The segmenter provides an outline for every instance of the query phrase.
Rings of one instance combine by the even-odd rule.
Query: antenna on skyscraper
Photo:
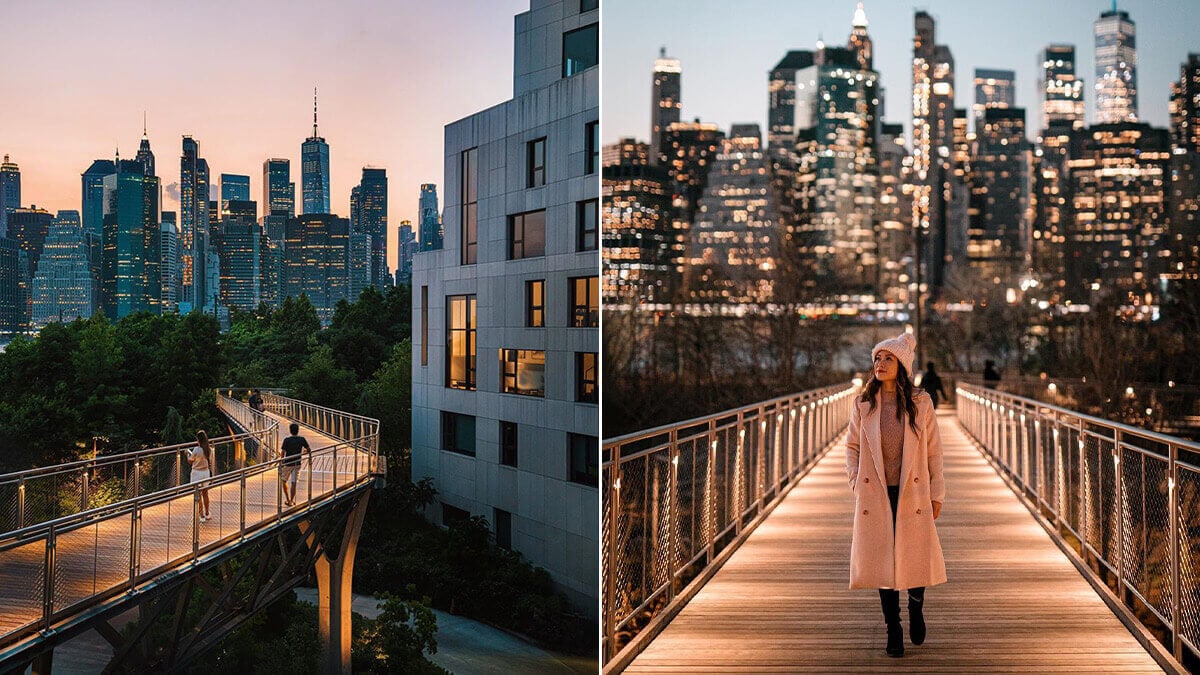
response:
[[[314,87],[314,123],[313,136],[314,138],[318,136],[317,113],[317,89],[318,88]]]
[[[146,111],[144,109],[143,114],[143,137],[146,139],[147,135]]]

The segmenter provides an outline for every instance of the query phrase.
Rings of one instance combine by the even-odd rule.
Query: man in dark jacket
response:
[[[939,393],[942,398],[947,398],[942,382],[935,371],[934,362],[927,362],[927,369],[922,378],[922,387],[931,397],[935,410],[939,401]]]

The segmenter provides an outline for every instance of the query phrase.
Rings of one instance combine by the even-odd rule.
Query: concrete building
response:
[[[599,350],[599,257],[596,248],[580,250],[580,205],[599,198],[599,181],[588,171],[586,133],[599,117],[599,10],[563,0],[531,0],[531,9],[516,18],[514,98],[448,125],[445,134],[445,248],[420,252],[413,259],[413,478],[433,477],[440,501],[430,514],[439,524],[470,516],[485,516],[499,546],[513,549],[546,570],[582,612],[597,611],[599,463],[597,354]]]
[[[52,223],[42,251],[32,285],[32,321],[34,329],[40,329],[52,321],[69,322],[77,318],[90,318],[95,309],[92,303],[95,296],[87,248],[79,212],[72,210],[58,212]]]

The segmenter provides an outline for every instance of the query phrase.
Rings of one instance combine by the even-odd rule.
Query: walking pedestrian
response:
[[[199,522],[207,522],[211,517],[208,485],[212,475],[212,454],[209,440],[204,430],[198,430],[196,434],[198,445],[189,449],[186,453],[187,460],[191,468],[190,473],[190,483],[201,483],[199,494]]]
[[[927,636],[923,612],[926,587],[946,582],[945,564],[934,521],[939,518],[945,494],[940,440],[932,398],[912,385],[911,370],[917,340],[908,333],[878,343],[872,351],[873,373],[851,409],[846,445],[846,469],[855,502],[850,569],[850,589],[877,588],[887,629],[887,656],[903,657],[904,641],[899,602],[900,590],[907,590],[911,641],[920,646]]]
[[[259,412],[263,412],[264,408],[263,399],[259,392],[253,389],[249,398],[249,407]]]
[[[286,437],[282,443],[282,457],[280,479],[282,481],[286,506],[294,506],[298,475],[303,451],[309,453],[309,463],[311,468],[311,449],[305,437],[299,435],[299,426],[296,422],[289,425],[290,436]]]
[[[935,371],[935,363],[931,361],[927,363],[927,370],[922,377],[922,389],[930,395],[935,411],[939,402],[939,393],[942,398],[947,398],[947,396],[940,378]]]
[[[995,368],[995,363],[991,360],[986,360],[983,372],[983,376],[985,387],[991,388],[995,388],[996,384],[1001,380],[1001,375]]]

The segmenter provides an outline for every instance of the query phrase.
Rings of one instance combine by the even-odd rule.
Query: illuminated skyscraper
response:
[[[312,135],[302,145],[302,172],[303,214],[327,214],[331,213],[330,198],[329,148],[324,138],[318,134],[316,91],[314,88],[314,110]]]
[[[413,256],[420,250],[420,244],[417,238],[417,234],[413,229],[411,220],[402,220],[398,229],[398,263],[395,278],[395,285],[411,285]]]
[[[625,137],[614,145],[606,146],[602,188],[603,216],[602,220],[603,266],[602,292],[605,303],[624,304],[671,303],[680,284],[677,267],[672,257],[674,240],[671,216],[672,203],[669,176],[664,166],[650,163],[650,145]]]
[[[32,284],[32,319],[34,329],[40,329],[52,321],[69,322],[77,318],[89,318],[95,309],[92,304],[95,294],[83,229],[78,211],[59,211],[51,225]]]
[[[911,281],[912,248],[911,225],[911,196],[903,188],[905,164],[909,159],[903,125],[883,123],[880,127],[880,134],[876,144],[879,170],[879,186],[874,222],[880,264],[875,285],[882,300],[889,302],[910,302],[909,285]]]
[[[1173,257],[1171,275],[1176,276],[1184,275],[1195,281],[1200,273],[1200,54],[1192,53],[1181,67],[1180,80],[1171,84],[1172,97],[1170,107],[1172,152],[1170,194],[1168,202],[1170,214],[1170,247]]]
[[[159,178],[145,175],[143,163],[136,161],[117,160],[117,173],[105,177],[105,202],[103,244],[101,266],[103,310],[112,322],[137,311],[160,312],[162,287],[160,270],[161,252],[159,210]]]
[[[227,174],[223,172],[220,176],[220,199],[221,215],[225,215],[228,211],[228,201],[250,201],[250,177],[247,175]]]
[[[352,205],[351,227],[353,231],[371,237],[371,249],[368,256],[369,272],[366,283],[382,288],[391,285],[390,274],[387,267],[388,249],[387,244],[388,198],[386,169],[364,167],[360,184],[355,188],[358,193],[356,208]],[[357,293],[351,296],[357,299]]]
[[[852,32],[849,39],[848,48],[855,53],[859,70],[873,70],[873,42],[868,33],[868,23],[862,1],[857,4],[852,23]]]
[[[1006,109],[1016,106],[1015,93],[1016,95],[1015,72],[1010,70],[982,69],[976,68],[974,79],[975,101],[972,107],[975,126],[975,132],[978,136],[982,132],[984,123],[984,110],[994,108]]]
[[[27,329],[31,320],[26,312],[29,302],[30,279],[28,275],[28,256],[16,240],[0,235],[0,335],[10,337]]]
[[[1039,90],[1043,93],[1042,108],[1043,117],[1042,124],[1043,129],[1053,126],[1065,126],[1069,128],[1079,128],[1085,125],[1083,90],[1083,79],[1076,77],[1075,60],[1075,45],[1051,44],[1044,49],[1041,55]]]
[[[7,214],[9,210],[21,207],[21,178],[19,165],[10,161],[9,155],[6,154],[0,166],[0,237],[6,236],[7,229]]]
[[[430,183],[420,185],[419,210],[418,218],[419,228],[419,246],[421,251],[440,250],[443,245],[443,230],[440,213],[438,208],[437,185]]]
[[[181,240],[177,223],[176,212],[170,211],[163,211],[161,215],[160,234],[160,255],[162,292],[161,296],[163,313],[178,312],[178,304],[181,293],[181,269],[180,246]]]
[[[116,169],[112,160],[104,159],[96,159],[81,176],[82,184],[81,204],[82,208],[81,217],[84,231],[92,234],[98,237],[102,237],[104,204],[104,177],[115,173]]]
[[[680,121],[681,111],[681,65],[678,59],[668,57],[664,46],[655,62],[652,92],[651,131],[650,158],[652,163],[667,162],[666,154],[670,151],[667,136],[670,125]]]
[[[289,217],[295,217],[295,186],[290,177],[290,160],[286,159],[271,158],[264,161],[263,168],[263,216],[278,215]]]
[[[1030,206],[1030,149],[1025,132],[1025,109],[1012,107],[1008,108],[993,107],[984,109],[983,125],[977,135],[977,152],[972,163],[971,188],[971,215],[966,253],[970,266],[981,278],[989,281],[997,277],[1005,281],[1024,271],[1030,239],[1028,214]]]
[[[145,117],[144,120],[143,135],[140,142],[138,151],[136,155],[135,160],[142,164],[145,176],[156,176],[155,165],[155,158],[151,149],[145,125]]]
[[[267,236],[257,222],[257,203],[249,200],[228,200],[219,225],[218,247],[220,272],[220,300],[225,307],[246,311],[252,311],[271,294],[267,290],[268,269],[271,263]]]
[[[693,122],[678,122],[671,124],[667,131],[666,163],[673,203],[672,216],[673,241],[671,251],[671,260],[676,269],[676,274],[682,276],[686,259],[691,227],[715,157],[720,151],[725,135],[716,124],[702,123],[698,119]]]
[[[18,242],[28,257],[28,266],[27,275],[32,278],[39,260],[54,217],[50,212],[35,205],[27,208],[9,209],[8,216],[7,236]]]
[[[180,178],[180,208],[182,295],[179,304],[181,313],[186,313],[205,304],[204,300],[208,298],[206,265],[208,260],[210,234],[209,193],[209,170],[207,161],[199,156],[198,145],[190,136],[184,136]]]
[[[1116,11],[1114,1],[1114,10],[1103,12],[1094,24],[1095,56],[1096,124],[1138,122],[1136,25],[1125,11]]]
[[[1042,131],[1032,157],[1034,206],[1031,233],[1032,269],[1053,293],[1061,293],[1066,284],[1064,251],[1066,222],[1069,207],[1065,179],[1067,154],[1072,133],[1085,125],[1083,80],[1076,75],[1076,51],[1073,45],[1053,44],[1046,47],[1041,54],[1039,89],[1042,93]]]
[[[350,241],[349,220],[329,214],[305,214],[287,221],[286,244],[284,252],[282,285],[284,297],[298,297],[304,293],[313,304],[323,325],[328,325],[332,318],[337,301],[350,299],[348,262]]]

